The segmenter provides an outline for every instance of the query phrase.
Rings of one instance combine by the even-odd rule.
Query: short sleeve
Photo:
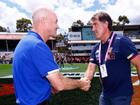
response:
[[[120,53],[125,57],[130,60],[138,54],[138,52],[134,44],[130,39],[126,37],[122,37],[120,40]]]
[[[40,42],[36,44],[33,49],[32,53],[31,57],[32,55],[32,59],[33,63],[41,75],[42,77],[46,76],[50,73],[52,73],[56,71],[60,71],[59,70],[57,63],[55,61],[52,53],[48,46],[44,43],[42,42]]]
[[[96,44],[93,49],[91,53],[89,62],[91,63],[98,64],[97,60],[98,56],[97,46],[99,45]]]

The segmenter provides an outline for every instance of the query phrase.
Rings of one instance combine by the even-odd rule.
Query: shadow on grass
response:
[[[79,89],[76,89],[68,91],[63,91],[57,94],[53,95],[52,96],[50,102],[51,105],[98,105],[99,93],[100,95],[101,88],[99,78],[94,78],[92,81],[90,90],[88,92],[84,92]],[[0,105],[16,105],[15,100],[15,95],[14,94],[12,95],[1,96],[0,98]],[[13,80],[11,79],[0,79],[0,84],[3,83],[13,83]]]

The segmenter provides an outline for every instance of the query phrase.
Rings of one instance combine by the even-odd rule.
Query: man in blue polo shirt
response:
[[[33,27],[32,31],[29,31],[25,37],[19,42],[16,48],[14,53],[13,66],[13,76],[14,84],[16,99],[16,103],[20,105],[48,105],[48,101],[53,87],[54,92],[58,92],[64,90],[68,90],[72,89],[79,88],[85,91],[89,89],[90,85],[90,81],[86,79],[75,80],[73,79],[63,77],[63,75],[59,72],[59,68],[55,61],[52,53],[48,46],[46,45],[46,41],[51,37],[56,37],[56,31],[58,26],[57,23],[57,17],[55,13],[51,10],[43,6],[41,6],[36,9],[33,13],[32,17]]]
[[[131,79],[131,63],[135,65],[138,71],[138,75],[140,79],[140,55],[139,55],[137,50],[131,40],[124,36],[115,34],[115,33],[110,31],[112,24],[112,20],[111,18],[107,13],[103,12],[99,12],[94,15],[91,20],[92,22],[92,31],[94,31],[97,39],[101,40],[100,43],[96,44],[93,49],[91,55],[90,61],[85,74],[85,77],[89,79],[90,80],[92,79],[96,69],[96,65],[98,66],[101,80],[102,88],[102,90],[99,101],[99,105],[130,105],[133,92],[132,82]]]

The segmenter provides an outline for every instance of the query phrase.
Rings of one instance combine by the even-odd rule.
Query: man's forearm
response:
[[[86,71],[84,77],[89,78],[87,79],[92,80],[93,77],[96,70],[96,65],[92,63],[89,63]]]
[[[89,80],[93,80],[92,79],[94,75],[93,71],[86,71],[84,77],[88,78]]]
[[[80,79],[75,79],[65,78],[65,76],[63,80],[64,86],[64,90],[69,90],[77,88],[79,88],[84,91],[88,91],[89,90],[91,81],[90,81],[86,78],[82,78],[79,80]]]
[[[63,77],[63,81],[62,79],[64,86],[64,90],[69,90],[77,88],[80,88],[81,86],[82,85],[80,80],[78,79],[73,79],[65,77]]]
[[[140,82],[140,70],[138,70],[138,76]]]
[[[85,78],[86,79],[79,79],[81,80],[77,79],[73,79],[65,77],[59,72],[54,72],[56,73],[49,74],[47,77],[47,78],[50,82],[52,86],[55,90],[59,92],[60,91],[64,90],[68,90],[72,89],[79,88],[85,91],[87,91],[90,86],[90,81],[89,80]]]
[[[140,63],[136,65],[135,65],[137,70],[139,81],[140,79]],[[140,62],[140,61],[139,60],[139,62]]]

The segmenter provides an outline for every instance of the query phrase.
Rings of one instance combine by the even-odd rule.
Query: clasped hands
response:
[[[90,84],[91,82],[88,78],[84,77],[83,77],[79,80],[81,81],[80,88],[80,89],[84,91],[88,91],[91,86]]]

